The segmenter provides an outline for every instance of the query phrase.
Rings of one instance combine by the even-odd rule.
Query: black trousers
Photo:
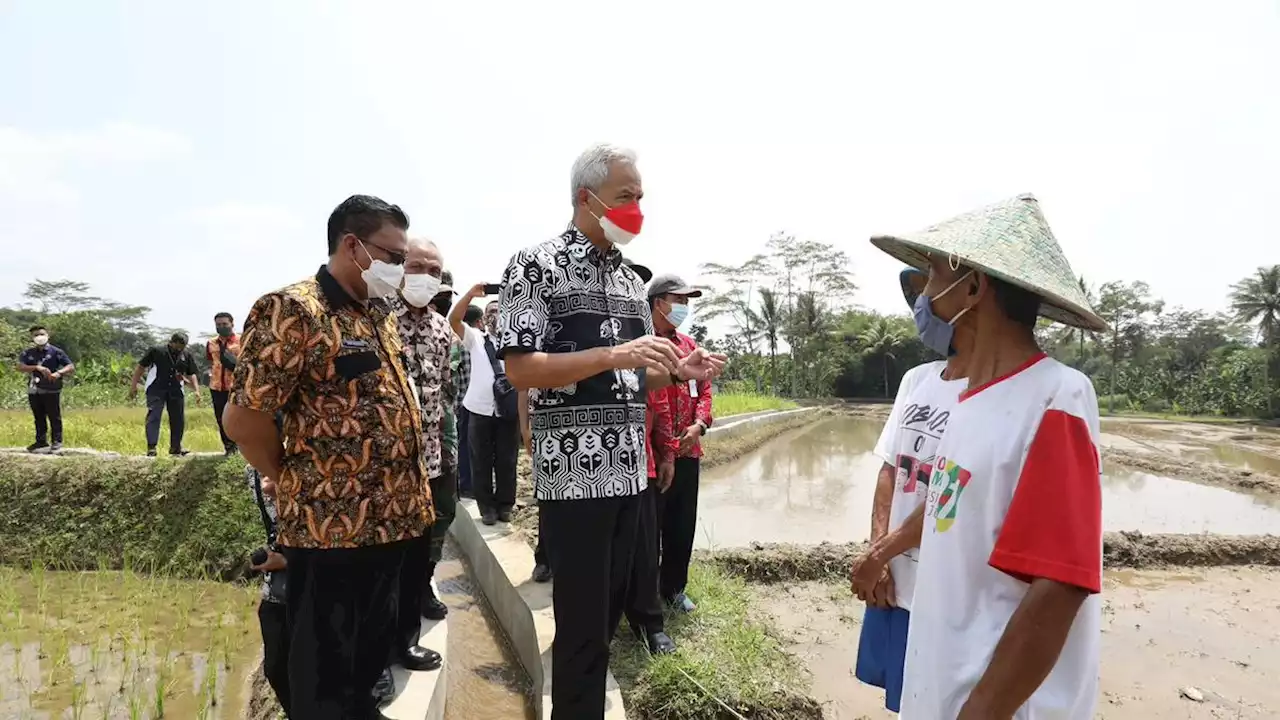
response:
[[[661,547],[661,562],[659,578],[661,596],[668,601],[685,590],[688,580],[688,573],[695,540],[700,472],[700,458],[676,458],[674,480],[667,492],[657,494],[657,510]]]
[[[518,448],[518,422],[513,418],[499,418],[470,413],[467,422],[468,437],[471,460],[470,468],[472,489],[478,506],[483,510],[508,511],[514,507],[516,495],[516,464]]]
[[[651,479],[651,484],[640,496],[639,518],[632,569],[627,595],[625,614],[633,631],[646,635],[664,631],[662,603],[659,593],[659,534],[656,512],[656,496],[661,493],[653,486]]]
[[[181,449],[185,426],[185,399],[181,392],[175,393],[147,393],[146,398],[147,413],[145,430],[148,449],[155,449],[159,440],[161,415],[167,408],[170,433],[170,450],[176,451]]]
[[[259,604],[258,614],[263,642],[263,672],[286,716],[291,716],[291,702],[289,686],[289,650],[290,636],[288,630],[286,605],[276,602],[264,601]]]
[[[470,467],[471,462],[469,436],[469,411],[459,403],[456,415],[459,447],[458,452],[458,492],[466,494],[472,494],[471,474]]]
[[[446,462],[446,467],[441,475],[429,481],[435,515],[435,520],[430,530],[430,560],[433,566],[440,561],[448,531],[456,515],[457,495],[457,469],[448,467]]]
[[[638,529],[641,503],[639,495],[597,499],[540,501],[547,530],[546,549],[556,576],[553,597],[556,632],[552,648],[552,720],[597,720],[603,718],[605,707],[605,685],[610,643],[623,613]]]
[[[35,427],[35,440],[37,444],[43,444],[49,441],[51,435],[52,443],[61,443],[63,439],[63,429],[60,402],[60,392],[45,394],[29,394],[28,399],[33,414]]]
[[[288,675],[292,717],[309,720],[363,720],[373,716],[377,703],[371,691],[386,664],[388,650],[395,640],[401,569],[413,540],[358,548],[321,550],[282,548],[288,564],[289,579],[286,589],[287,621],[290,633]]]
[[[542,503],[538,501],[538,530],[537,543],[535,547],[534,556],[535,563],[550,566],[549,560],[546,549],[546,526]]]
[[[426,591],[429,585],[434,564],[431,559],[432,549],[432,539],[429,533],[421,537],[405,542],[408,547],[401,566],[395,641],[391,645],[391,662],[397,662],[403,651],[418,644],[422,619],[422,606]]]
[[[235,446],[234,442],[228,437],[223,428],[223,423],[222,419],[225,408],[229,401],[230,395],[229,391],[210,390],[215,417],[219,430],[224,448],[229,450]]]

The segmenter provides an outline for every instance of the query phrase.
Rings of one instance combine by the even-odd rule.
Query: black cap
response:
[[[642,282],[647,283],[652,279],[653,275],[652,271],[648,268],[624,257],[622,262],[633,270],[640,278]]]
[[[923,291],[927,283],[928,277],[925,273],[915,268],[908,267],[900,272],[900,285],[905,299],[909,308],[914,309],[915,303],[919,296]]]
[[[673,274],[664,274],[653,279],[648,288],[648,298],[669,294],[694,298],[701,298],[702,292],[689,285],[681,278]]]

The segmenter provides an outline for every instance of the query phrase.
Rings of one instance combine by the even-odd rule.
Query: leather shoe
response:
[[[422,602],[422,615],[430,620],[443,620],[447,617],[448,611],[448,607],[431,593],[429,592]]]
[[[673,640],[664,632],[649,633],[646,638],[646,643],[652,655],[664,655],[676,652],[676,646]]]
[[[543,563],[538,563],[535,567],[532,574],[532,578],[535,583],[543,583],[550,582],[553,577],[552,569],[547,565]]]
[[[487,526],[493,526],[497,521],[497,514],[494,510],[486,509],[482,511],[481,518],[483,524]]]
[[[417,645],[405,649],[401,655],[401,665],[411,671],[429,671],[439,669],[442,663],[442,658],[439,653]]]
[[[378,680],[375,684],[372,693],[379,705],[390,701],[394,698],[396,691],[394,679],[389,669],[384,669]]]
[[[497,515],[499,521],[505,523],[509,523],[511,520],[511,510],[500,510]]]

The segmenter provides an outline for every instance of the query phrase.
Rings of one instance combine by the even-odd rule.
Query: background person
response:
[[[659,579],[660,540],[656,506],[658,495],[670,488],[674,475],[674,461],[677,443],[674,433],[667,387],[647,392],[646,403],[645,442],[648,485],[641,493],[639,525],[625,615],[635,637],[645,643],[650,653],[655,655],[675,653],[676,645],[666,633]]]
[[[74,364],[63,350],[49,343],[49,332],[44,326],[36,325],[29,329],[32,346],[19,353],[17,364],[18,371],[28,374],[28,398],[35,425],[35,441],[26,451],[34,453],[56,452],[62,449],[63,435],[60,401],[64,377],[74,371]]]
[[[674,463],[674,478],[669,487],[657,496],[657,516],[661,531],[662,556],[660,574],[660,593],[669,606],[681,612],[693,612],[697,607],[685,592],[696,532],[697,508],[700,480],[701,438],[713,423],[711,382],[706,379],[675,384],[666,390],[675,435],[678,446]],[[698,348],[693,338],[677,330],[689,320],[689,300],[701,297],[701,293],[674,274],[657,276],[649,285],[648,298],[657,334],[673,342],[682,356],[692,353]]]
[[[448,525],[453,519],[453,490],[446,488],[442,461],[445,387],[450,381],[449,354],[453,335],[446,321],[428,307],[439,292],[443,270],[442,257],[436,244],[420,236],[408,239],[403,287],[393,303],[399,334],[405,352],[406,368],[418,398],[422,422],[422,454],[436,517],[429,533],[410,541],[402,568],[399,610],[399,638],[394,657],[410,670],[433,670],[440,666],[441,654],[418,645],[422,617],[443,620],[448,610],[435,596],[431,580]]]
[[[159,439],[161,415],[167,410],[169,419],[170,441],[169,455],[184,456],[189,453],[181,446],[185,428],[185,401],[183,384],[190,385],[197,406],[201,404],[196,363],[187,348],[188,340],[186,333],[174,332],[167,345],[152,347],[141,357],[132,377],[128,396],[130,400],[136,398],[138,384],[146,373],[145,394],[147,411],[145,428],[148,456],[155,456]]]
[[[519,440],[518,405],[514,398],[505,409],[495,393],[495,380],[505,372],[502,360],[498,356],[494,336],[497,327],[499,304],[495,299],[485,307],[481,331],[463,323],[464,309],[475,299],[489,294],[493,287],[482,283],[472,287],[453,310],[449,319],[455,333],[464,343],[470,355],[471,372],[464,404],[468,412],[467,419],[471,487],[485,525],[492,525],[499,521],[509,523],[516,496],[516,467]]]
[[[229,455],[236,453],[236,447],[227,435],[223,426],[223,415],[233,383],[235,368],[240,349],[239,337],[234,330],[234,319],[230,313],[220,312],[214,316],[216,337],[206,343],[206,357],[210,365],[209,389],[216,422],[218,426],[225,453]]]
[[[379,717],[372,688],[386,665],[388,649],[396,643],[400,572],[410,541],[427,533],[433,514],[422,453],[422,421],[402,359],[403,347],[386,301],[402,285],[408,218],[401,209],[375,197],[358,195],[343,201],[329,217],[327,237],[328,260],[314,276],[261,297],[245,322],[233,393],[223,421],[247,461],[276,485],[278,541],[290,572],[286,598],[290,630],[289,675],[293,716],[310,720],[340,720]],[[281,430],[272,417],[280,411]]]
[[[462,339],[458,338],[451,348],[451,367],[455,381],[457,397],[456,402],[458,441],[458,497],[474,499],[470,468],[469,413],[465,406],[464,401],[470,386],[471,370],[471,355]],[[463,317],[463,325],[480,330],[483,324],[483,310],[473,305],[466,305]],[[451,309],[444,314],[448,317],[452,313]]]
[[[246,465],[246,480],[260,514],[266,536],[267,559],[260,565],[255,565],[250,568],[264,575],[258,614],[263,647],[263,672],[286,716],[290,715],[291,706],[288,675],[290,634],[288,629],[286,599],[287,563],[276,544],[276,520],[277,514],[273,491],[264,490],[262,476],[252,466]]]

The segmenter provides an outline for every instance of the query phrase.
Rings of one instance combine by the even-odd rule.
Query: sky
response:
[[[218,310],[242,318],[258,295],[312,274],[325,258],[325,223],[332,208],[351,193],[376,194],[406,209],[414,232],[435,238],[460,285],[496,280],[512,252],[557,234],[571,217],[569,170],[577,154],[595,141],[635,148],[646,191],[644,232],[626,249],[630,258],[697,283],[702,262],[740,263],[780,230],[847,250],[859,289],[855,303],[880,312],[904,312],[895,261],[869,245],[870,235],[917,230],[958,213],[1024,192],[1035,193],[1074,270],[1092,283],[1144,279],[1169,304],[1223,310],[1230,284],[1280,258],[1274,212],[1280,204],[1280,9],[1275,0],[1076,2],[719,2],[316,2],[269,0],[187,3],[105,1],[77,4],[0,0],[0,248],[0,305],[17,304],[32,278],[85,280],[100,297],[153,307],[152,323],[207,333]]]

